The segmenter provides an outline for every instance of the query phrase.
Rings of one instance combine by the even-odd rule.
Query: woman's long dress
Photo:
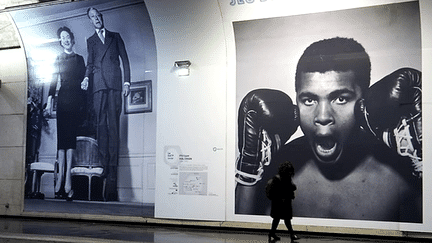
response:
[[[85,92],[81,88],[81,83],[84,77],[85,71],[85,65],[83,57],[75,53],[70,54],[62,53],[57,57],[56,62],[57,74],[50,87],[49,94],[54,98],[59,77],[60,79],[60,88],[58,93],[58,97],[56,110],[57,124],[57,145],[58,149],[75,149],[78,127],[83,121],[85,113]]]

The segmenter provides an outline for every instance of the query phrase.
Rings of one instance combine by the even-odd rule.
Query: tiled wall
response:
[[[25,65],[25,59],[24,50],[19,47],[19,40],[9,17],[4,12],[0,16],[0,44],[0,77],[1,81],[0,96],[0,214],[13,215],[18,215],[22,212],[23,200],[24,166],[22,162],[25,156],[25,148],[26,102],[26,89],[27,69]]]
[[[20,44],[19,37],[11,19],[7,13],[4,11],[0,13],[0,78],[1,82],[0,93],[0,215],[20,215],[23,209],[24,187],[25,180],[24,171],[25,150],[26,114],[26,94],[27,72],[24,50]],[[34,0],[2,0],[0,4],[0,10],[9,7],[16,7],[24,5],[37,3],[40,1]]]

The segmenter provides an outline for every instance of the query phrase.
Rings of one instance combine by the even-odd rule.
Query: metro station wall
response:
[[[157,122],[156,155],[156,188],[155,217],[168,218],[177,218],[224,221],[225,217],[225,200],[226,112],[226,49],[221,17],[217,1],[168,1],[146,1],[152,21],[155,32],[158,55],[159,102]],[[173,67],[175,61],[188,60],[192,63],[190,67],[190,75],[185,77],[177,76]]]
[[[154,33],[155,49],[150,51],[156,58],[145,69],[153,71],[149,78],[157,80],[157,88],[154,92],[155,107],[152,114],[136,115],[138,119],[124,118],[129,124],[122,128],[129,138],[139,134],[138,140],[123,140],[121,163],[127,164],[128,156],[145,157],[155,161],[154,183],[155,187],[155,218],[187,219],[253,223],[271,223],[269,215],[235,214],[235,171],[238,152],[237,143],[237,115],[239,102],[249,89],[261,86],[281,88],[295,98],[294,91],[284,86],[286,77],[293,76],[293,68],[284,71],[283,76],[279,76],[276,68],[281,66],[273,56],[260,60],[252,59],[238,62],[242,57],[237,55],[237,27],[240,22],[249,23],[256,21],[264,23],[263,30],[258,29],[252,34],[265,39],[269,23],[275,18],[290,20],[301,14],[303,18],[317,14],[324,17],[334,11],[354,9],[408,1],[386,0],[364,1],[304,1],[294,4],[288,1],[278,0],[257,1],[233,0],[206,1],[146,0],[145,5],[148,11]],[[351,228],[384,229],[400,231],[432,232],[432,210],[424,206],[420,223],[381,222],[364,220],[294,217],[293,225]],[[421,59],[418,58],[418,49],[409,65],[422,71],[423,80],[430,80],[432,60],[431,33],[432,4],[427,1],[419,1],[421,37]],[[423,82],[423,148],[430,147],[432,130],[430,125],[432,92],[429,82]],[[324,34],[307,33],[306,41],[278,39],[283,29],[275,32],[270,41],[280,40],[288,45],[299,45],[298,49],[294,50],[296,57],[289,61],[290,66],[295,65],[301,52],[311,41],[321,38]],[[431,168],[427,162],[432,160],[432,153],[425,148],[423,152],[424,167],[423,188],[423,205],[431,200]],[[175,72],[174,61],[191,60],[190,76],[178,77]],[[392,61],[372,70],[373,80],[377,80],[395,68]],[[363,36],[364,42],[373,47],[374,58],[385,59],[388,53],[374,46],[373,40]],[[248,65],[255,70],[260,70],[255,77],[246,77],[240,86],[239,73]],[[146,136],[147,128],[136,128],[148,117],[155,126],[154,131],[149,129],[150,135]],[[92,30],[87,22],[79,40],[82,44]],[[137,79],[149,79],[140,68],[143,63],[137,61]],[[7,121],[2,121],[2,125],[9,125],[16,122],[14,114],[8,114]],[[140,182],[145,175],[136,175],[130,182]],[[109,23],[119,29],[127,30],[117,23]],[[17,168],[22,168],[24,161],[16,163]],[[127,196],[126,201],[140,200]],[[13,135],[2,133],[2,139]],[[83,21],[87,16],[81,15],[78,21]],[[281,28],[281,24],[275,23],[274,28]],[[80,50],[84,53],[86,47],[82,45]],[[1,178],[10,178],[0,172]],[[0,204],[6,205],[6,200],[2,199]],[[50,152],[48,158],[52,159],[54,155]],[[83,15],[83,8],[77,12]],[[2,149],[9,149],[4,143]],[[142,143],[149,145],[143,149]],[[93,1],[81,1],[86,4]],[[395,51],[389,46],[387,50]],[[0,92],[4,93],[3,86]]]

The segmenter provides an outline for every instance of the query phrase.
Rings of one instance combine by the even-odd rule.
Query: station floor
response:
[[[26,199],[24,205],[24,212],[22,217],[0,216],[0,242],[14,243],[71,242],[97,243],[101,242],[118,243],[123,242],[127,243],[140,242],[197,243],[261,243],[268,242],[268,229],[251,229],[227,227],[222,228],[213,226],[200,226],[182,225],[180,221],[166,224],[148,222],[156,222],[150,220],[145,223],[132,221],[125,223],[116,221],[94,220],[100,215],[105,215],[108,219],[112,216],[126,216],[141,217],[145,219],[154,219],[154,205],[141,205],[86,201],[79,201],[67,202],[63,200],[47,199],[43,200],[33,199]],[[431,242],[430,237],[428,240],[421,238],[382,237],[363,235],[332,234],[311,232],[296,232],[299,237],[298,243],[355,243],[362,242],[373,243]],[[66,214],[78,214],[83,215],[95,215],[94,217],[84,218],[66,218],[61,215]],[[281,238],[281,243],[290,242],[288,233],[280,230],[278,234]],[[56,215],[51,217],[46,215]]]
[[[115,223],[95,221],[48,219],[21,217],[0,217],[0,242],[16,243],[21,242],[27,243],[60,242],[79,242],[90,243],[107,242],[111,243],[156,242],[181,243],[250,243],[260,243],[269,242],[267,236],[268,231],[248,231],[242,230],[187,227],[159,225],[149,225],[125,223]],[[397,238],[378,238],[362,236],[358,237],[342,235],[314,234],[302,232],[297,232],[300,239],[295,242],[302,243],[356,243],[363,242],[386,243],[413,242],[427,242],[419,239],[405,240]],[[290,242],[289,235],[284,232],[278,232],[281,240],[277,242]]]

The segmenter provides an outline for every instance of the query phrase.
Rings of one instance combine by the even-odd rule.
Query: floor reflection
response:
[[[220,229],[200,227],[201,228],[157,225],[122,223],[117,223],[63,220],[8,217],[2,217],[0,220],[0,242],[27,242],[31,243],[40,242],[108,242],[112,243],[123,242],[146,242],[191,243],[200,243],[204,242],[213,243],[260,243],[268,242],[267,235],[267,231],[263,230],[259,231],[241,231],[234,229]],[[394,238],[381,238],[351,237],[339,235],[334,235],[298,232],[300,239],[296,242],[303,243],[323,243],[327,242],[338,243],[356,243],[360,242],[379,243],[399,243],[407,241]],[[280,243],[290,242],[289,235],[279,231],[281,239]],[[412,239],[412,242],[423,242],[419,239]]]

